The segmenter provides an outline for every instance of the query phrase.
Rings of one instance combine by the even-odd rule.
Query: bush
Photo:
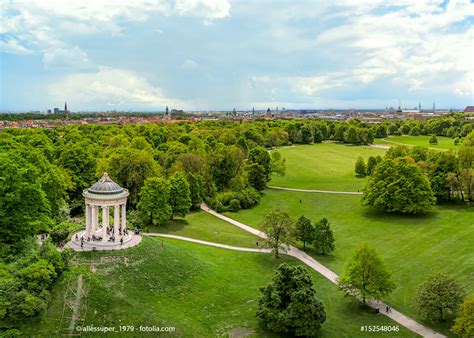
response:
[[[260,199],[260,193],[252,187],[248,187],[240,192],[229,191],[216,194],[213,199],[209,202],[209,206],[218,212],[223,212],[230,211],[235,212],[241,209],[247,209],[252,207],[258,203]]]
[[[76,230],[80,228],[80,224],[73,223],[69,222],[62,222],[53,227],[53,228],[50,232],[50,236],[53,243],[57,244],[63,241],[67,240],[68,236]]]

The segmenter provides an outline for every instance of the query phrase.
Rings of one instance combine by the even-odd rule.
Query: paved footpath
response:
[[[300,189],[296,188],[290,188],[275,186],[269,186],[266,188],[273,189],[282,190],[299,192],[316,193],[324,193],[335,194],[354,195],[363,195],[363,192],[350,192],[342,191],[322,190]]]
[[[418,334],[424,337],[436,338],[447,337],[423,325],[417,322],[411,318],[393,309],[390,313],[386,313],[384,309],[388,306],[386,303],[379,301],[373,301],[368,303],[373,309],[378,308],[381,314],[385,315],[401,325]],[[337,283],[338,275],[298,248],[290,246],[286,254],[295,257],[310,267],[335,284]],[[202,204],[201,209],[210,214],[234,225],[244,230],[263,238],[267,237],[265,233],[214,211],[204,204]]]

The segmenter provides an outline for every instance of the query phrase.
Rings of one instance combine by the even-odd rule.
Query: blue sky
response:
[[[71,110],[161,110],[168,105],[171,109],[214,110],[284,108],[383,108],[398,105],[399,97],[404,107],[411,108],[421,103],[423,107],[457,108],[473,104],[473,88],[474,30],[472,24],[473,5],[470,1],[400,0],[396,2],[377,0],[302,1],[154,0],[88,0],[74,1],[52,0],[5,0],[1,2],[0,31],[0,111],[43,110],[62,106],[66,100]]]

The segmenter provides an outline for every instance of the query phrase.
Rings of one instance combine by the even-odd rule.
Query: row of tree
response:
[[[425,147],[412,147],[398,146],[390,148],[383,159],[370,156],[366,165],[362,157],[358,158],[355,165],[355,172],[357,176],[362,177],[369,175],[369,180],[362,200],[364,204],[386,212],[421,213],[429,211],[435,202],[440,203],[454,201],[474,201],[474,131],[466,136],[462,145],[457,152],[451,151],[439,151],[431,150]]]

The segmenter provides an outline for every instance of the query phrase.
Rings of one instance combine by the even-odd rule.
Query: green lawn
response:
[[[178,219],[174,220],[168,225],[161,227],[150,227],[146,230],[150,232],[156,232],[182,236],[230,245],[245,247],[256,247],[256,242],[258,241],[258,237],[204,212],[194,212],[187,215],[185,219]]]
[[[354,168],[358,156],[362,156],[366,162],[369,156],[384,155],[385,150],[367,146],[355,146],[332,143],[323,143],[319,144],[290,147],[278,150],[286,160],[286,175],[282,177],[273,176],[270,185],[294,188],[349,191],[355,191],[363,189],[367,180],[355,177]]]
[[[413,295],[418,284],[431,272],[442,271],[455,275],[468,289],[472,294],[474,287],[472,282],[474,267],[474,208],[455,206],[437,206],[432,213],[426,216],[414,217],[398,215],[379,214],[362,207],[360,203],[360,196],[337,195],[314,193],[303,193],[271,190],[267,190],[259,205],[253,209],[226,214],[230,217],[257,228],[267,212],[274,208],[287,209],[294,218],[304,215],[315,221],[323,217],[328,217],[334,232],[336,249],[333,256],[325,257],[314,255],[318,260],[340,274],[347,260],[354,249],[359,243],[366,242],[375,247],[384,258],[391,269],[398,287],[387,300],[395,308],[420,320],[412,305]],[[448,334],[446,325],[439,328]]]
[[[383,139],[376,139],[375,143],[384,145],[393,146],[398,144],[402,145],[415,146],[422,146],[441,150],[446,149],[457,149],[460,147],[454,145],[454,139],[446,137],[438,136],[437,135],[438,145],[433,145],[429,143],[430,136],[390,136],[389,138]]]
[[[245,253],[237,252],[167,239],[162,247],[160,240],[145,238],[141,245],[126,251],[94,254],[107,256],[96,257],[93,272],[88,265],[73,268],[77,272],[83,274],[88,292],[87,301],[80,304],[87,304],[84,322],[78,321],[75,325],[113,326],[118,329],[120,325],[176,327],[176,332],[171,336],[186,337],[201,337],[224,336],[232,330],[253,330],[253,337],[275,337],[258,328],[255,316],[260,288],[269,282],[275,268],[282,262],[297,263],[294,259],[287,257],[276,260],[269,254]],[[321,337],[368,337],[359,330],[362,325],[398,325],[385,317],[362,310],[338,291],[336,287],[316,273],[312,273],[317,295],[326,307],[327,319],[321,332]],[[53,291],[51,303],[45,315],[39,320],[26,323],[21,327],[26,336],[46,337],[59,336],[65,330],[58,330],[64,297],[65,280],[58,282]],[[400,332],[385,335],[393,337],[415,337],[412,333],[400,326]],[[154,336],[127,332],[113,336],[131,337]],[[102,333],[82,335],[86,337],[103,337]],[[63,328],[67,327],[69,320],[63,321]],[[80,255],[84,258],[90,257],[90,253]],[[371,334],[371,336],[379,336],[384,334]]]

